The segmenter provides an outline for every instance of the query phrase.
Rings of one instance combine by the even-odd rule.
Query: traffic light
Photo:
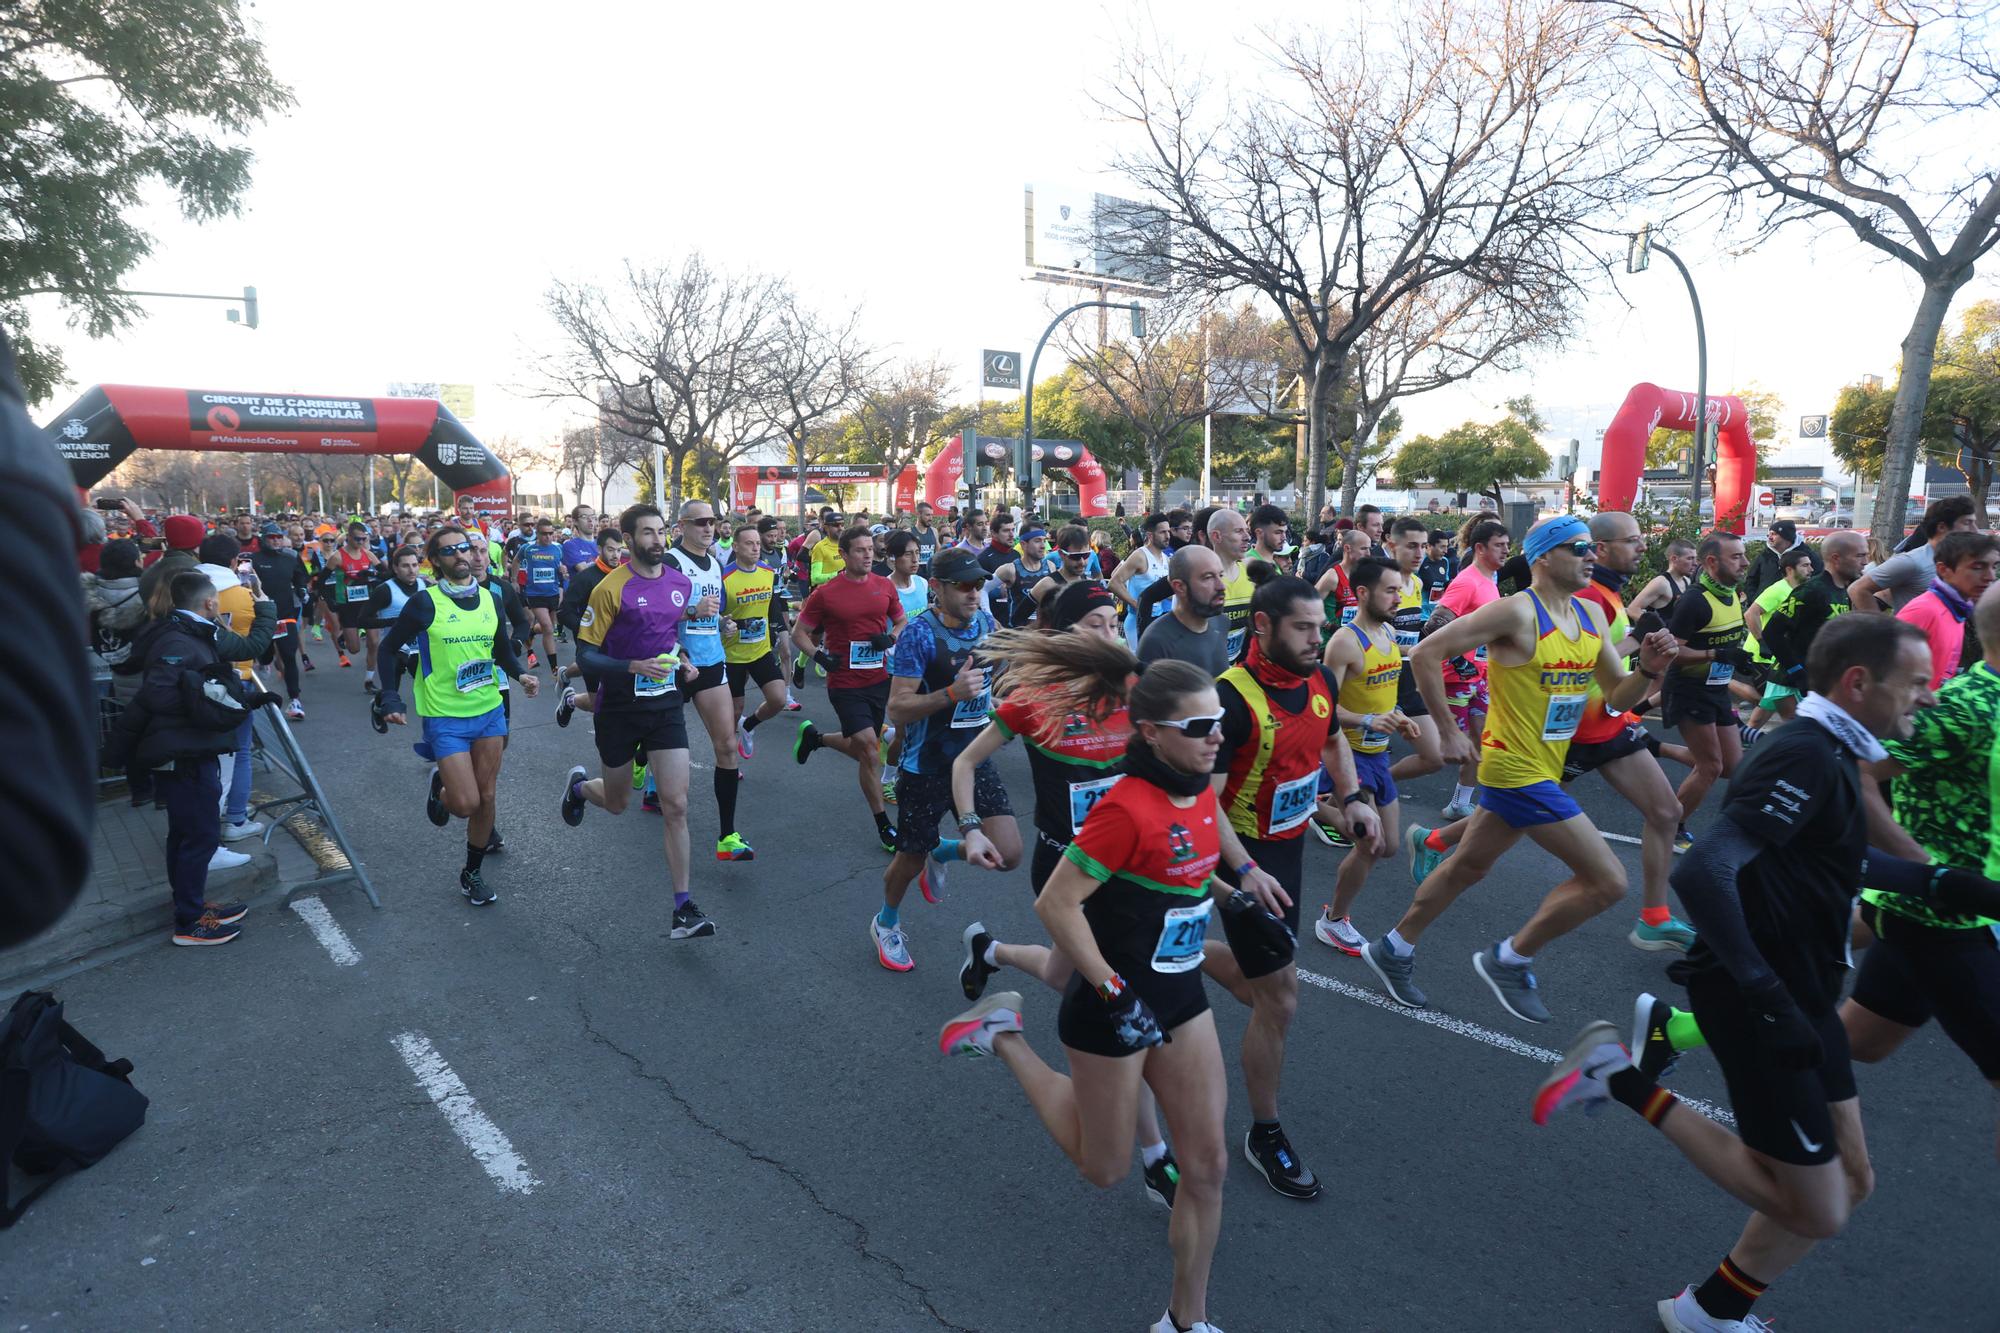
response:
[[[227,321],[234,323],[241,322],[244,326],[253,329],[258,328],[259,318],[256,287],[247,285],[243,290],[243,308],[241,312],[232,308],[226,312]]]
[[[990,485],[995,481],[995,469],[989,465],[979,465],[976,470],[978,484],[982,487]]]
[[[1132,336],[1137,339],[1143,339],[1146,334],[1146,323],[1144,309],[1137,301],[1130,304]]]

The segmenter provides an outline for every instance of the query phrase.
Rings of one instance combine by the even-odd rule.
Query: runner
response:
[[[408,600],[382,642],[383,687],[376,704],[388,725],[407,725],[406,707],[397,692],[405,644],[419,649],[412,694],[422,718],[423,740],[413,747],[422,758],[435,763],[431,802],[467,822],[466,860],[459,879],[462,893],[473,906],[491,905],[498,897],[481,878],[482,863],[494,833],[497,782],[508,728],[495,670],[521,682],[527,696],[533,698],[540,686],[519,660],[496,594],[475,577],[480,570],[465,531],[453,525],[441,529],[428,543],[428,557],[441,582]]]
[[[1718,823],[1676,870],[1672,881],[1700,932],[1686,980],[1696,1017],[1723,1069],[1740,1137],[1680,1103],[1630,1060],[1613,1025],[1597,1021],[1583,1030],[1534,1098],[1535,1122],[1569,1108],[1596,1109],[1614,1100],[1637,1111],[1709,1179],[1755,1210],[1739,1239],[1709,1279],[1657,1304],[1660,1319],[1669,1330],[1765,1328],[1750,1313],[1760,1295],[1820,1241],[1837,1235],[1873,1186],[1846,1031],[1837,1014],[1854,898],[1865,870],[1869,882],[1958,913],[2000,916],[2000,885],[1975,874],[1897,858],[1872,849],[1858,765],[1886,757],[1881,738],[1909,737],[1915,711],[1928,701],[1928,651],[1915,629],[1886,617],[1846,616],[1824,628],[1815,642],[1798,719],[1758,746],[1734,780]]]
[[[992,615],[1005,628],[1021,628],[1033,624],[1037,606],[1035,588],[1061,568],[1061,562],[1047,552],[1048,532],[1039,526],[1032,526],[1021,532],[1019,553],[993,571],[994,585],[990,591]]]
[[[599,554],[580,569],[572,572],[556,614],[557,625],[573,640],[577,634],[591,594],[599,582],[622,563],[624,555],[623,537],[617,528],[599,529],[591,545]],[[567,728],[575,711],[592,711],[597,684],[574,658],[558,679],[559,691],[555,718],[559,726]],[[567,681],[582,678],[586,687],[580,694]]]
[[[695,599],[695,588],[667,552],[668,524],[658,507],[641,502],[620,513],[619,526],[631,555],[628,562],[604,576],[592,593],[577,636],[577,655],[586,672],[598,681],[594,717],[601,776],[587,780],[587,768],[578,764],[566,775],[560,814],[571,827],[580,826],[587,803],[615,816],[624,812],[632,796],[634,763],[644,763],[654,780],[663,821],[665,851],[674,898],[669,938],[679,940],[714,936],[716,927],[689,895],[690,847],[687,820],[689,766],[682,689],[701,672],[680,655],[680,630]]]
[[[1745,633],[1741,602],[1735,593],[1748,563],[1739,536],[1714,529],[1704,536],[1696,552],[1702,569],[1695,585],[1675,603],[1667,625],[1682,647],[1662,687],[1662,722],[1678,730],[1697,762],[1678,788],[1681,822],[1675,846],[1683,851],[1692,843],[1685,826],[1718,778],[1731,778],[1742,755],[1742,739],[1729,687],[1739,669],[1755,668],[1742,646]]]
[[[298,625],[311,600],[310,576],[299,555],[290,549],[290,534],[273,523],[264,527],[258,552],[249,558],[261,585],[274,604],[278,615],[275,644],[287,697],[286,716],[292,722],[305,719],[300,693],[301,685],[300,658],[304,655]]]
[[[1665,554],[1665,567],[1627,605],[1628,615],[1636,625],[1649,611],[1658,613],[1663,622],[1692,583],[1698,568],[1697,548],[1695,544],[1684,539],[1676,538],[1668,543]]]
[[[1109,578],[1109,586],[1114,595],[1129,608],[1125,617],[1125,630],[1128,646],[1136,653],[1139,647],[1141,628],[1139,621],[1140,600],[1147,588],[1167,577],[1171,553],[1172,527],[1168,515],[1156,511],[1147,514],[1140,522],[1141,545],[1115,567]]]
[[[1336,540],[1339,557],[1316,581],[1316,592],[1322,597],[1326,631],[1330,639],[1333,631],[1353,620],[1356,599],[1351,584],[1351,572],[1361,559],[1368,558],[1369,543],[1365,533],[1349,528],[1338,532]]]
[[[1456,728],[1470,743],[1464,747],[1440,745],[1441,759],[1452,749],[1467,756],[1459,766],[1453,798],[1441,811],[1448,821],[1473,815],[1480,740],[1490,700],[1486,666],[1487,645],[1481,644],[1469,657],[1456,653],[1442,665],[1448,709]],[[1489,520],[1473,523],[1465,535],[1470,558],[1448,587],[1432,617],[1430,628],[1434,631],[1499,599],[1498,574],[1510,554],[1511,536],[1500,522]]]
[[[1218,508],[1207,521],[1208,544],[1221,562],[1224,593],[1224,614],[1228,623],[1228,661],[1233,664],[1242,661],[1247,650],[1251,627],[1253,583],[1247,572],[1244,559],[1249,540],[1249,528],[1242,515],[1232,509]]]
[[[884,852],[897,850],[897,830],[887,817],[881,787],[881,737],[891,689],[884,657],[907,622],[891,581],[872,573],[873,537],[867,529],[856,527],[842,533],[837,544],[844,565],[838,576],[814,589],[801,609],[792,631],[792,642],[801,655],[810,655],[828,680],[827,695],[841,730],[838,738],[823,734],[811,720],[801,721],[794,745],[794,760],[804,765],[814,752],[824,747],[856,761],[860,786],[875,822],[877,839]]]
[[[1478,807],[1458,852],[1427,875],[1397,927],[1361,952],[1396,1002],[1422,1009],[1428,1000],[1412,979],[1416,939],[1466,888],[1483,879],[1499,856],[1526,834],[1570,869],[1520,931],[1475,955],[1474,968],[1509,1012],[1526,1022],[1548,1021],[1530,963],[1540,947],[1618,902],[1627,888],[1623,868],[1589,819],[1558,784],[1570,740],[1585,713],[1594,685],[1602,689],[1605,709],[1624,712],[1673,658],[1671,636],[1660,630],[1640,643],[1641,674],[1628,676],[1597,608],[1579,599],[1592,567],[1595,546],[1583,521],[1565,515],[1536,525],[1523,545],[1532,570],[1532,587],[1452,620],[1419,643],[1412,668],[1434,714],[1444,703],[1445,677],[1437,670],[1451,657],[1489,646],[1493,707],[1482,731]],[[1454,731],[1440,737],[1446,763],[1459,762],[1473,743]]]
[[[601,540],[603,531],[617,531],[608,524],[600,524],[591,508],[586,505],[578,505],[570,513],[570,534],[561,543],[564,568],[573,577],[588,568],[601,557]],[[598,541],[590,539],[593,532],[597,533]]]
[[[959,832],[980,828],[998,856],[998,869],[1010,869],[1021,861],[1022,843],[1004,786],[989,759],[975,769],[971,805],[958,806],[952,792],[952,762],[986,723],[990,708],[987,671],[974,660],[974,652],[996,626],[980,605],[987,579],[975,556],[951,550],[934,559],[934,604],[919,619],[901,623],[889,666],[888,717],[905,735],[897,786],[900,818],[895,855],[884,872],[884,907],[871,920],[871,934],[881,966],[902,973],[914,968],[899,921],[899,908],[911,882],[922,877],[921,891],[928,902],[942,901],[945,862],[963,857],[959,839],[939,840],[938,821],[949,811],[955,813]]]
[[[1212,680],[1228,668],[1229,627],[1226,615],[1224,578],[1220,559],[1205,546],[1190,544],[1170,557],[1166,585],[1171,591],[1173,610],[1150,623],[1141,635],[1139,657],[1146,666],[1160,660],[1183,660],[1208,672]],[[1149,591],[1159,592],[1160,584]]]
[[[1223,922],[1230,948],[1210,953],[1206,971],[1253,1011],[1242,1042],[1243,1071],[1254,1123],[1246,1134],[1243,1153],[1274,1190],[1289,1198],[1312,1199],[1323,1185],[1295,1155],[1279,1121],[1278,1096],[1286,1037],[1297,1003],[1297,969],[1293,960],[1302,892],[1305,825],[1318,803],[1322,765],[1332,776],[1343,834],[1375,842],[1382,832],[1376,814],[1365,805],[1344,737],[1333,721],[1336,686],[1319,660],[1322,602],[1311,586],[1260,561],[1251,568],[1257,590],[1250,607],[1252,629],[1244,663],[1223,673],[1216,688],[1224,715],[1213,783],[1230,825],[1243,844],[1246,860],[1223,866],[1220,877],[1262,899],[1267,878],[1283,890],[1284,910],[1274,919],[1258,911],[1226,910]]]
[[[1050,1069],[1023,1039],[1020,994],[994,993],[944,1026],[938,1043],[945,1054],[998,1055],[1019,1082],[1052,1138],[1091,1184],[1108,1189],[1129,1173],[1135,1118],[1142,1084],[1156,1092],[1178,1150],[1179,1175],[1169,1233],[1175,1271],[1169,1305],[1153,1333],[1217,1332],[1207,1323],[1206,1288],[1219,1228],[1225,1157],[1226,1083],[1218,1040],[1199,972],[1214,898],[1227,892],[1211,877],[1220,857],[1223,820],[1207,776],[1215,763],[1222,710],[1211,681],[1191,665],[1165,660],[1149,668],[1131,689],[1128,712],[1134,729],[1123,764],[1128,777],[1101,799],[1035,902],[1056,949],[1075,962],[1056,1025],[1072,1073],[1066,1078]],[[1285,907],[1275,896],[1262,902],[1268,912]]]
[[[738,728],[740,711],[733,703],[720,620],[724,596],[723,563],[712,550],[718,525],[713,506],[697,499],[683,503],[679,519],[680,537],[668,555],[694,587],[693,600],[678,628],[684,656],[699,672],[686,686],[686,694],[708,733],[715,759],[712,780],[719,821],[715,855],[718,861],[750,861],[755,851],[736,830],[737,799],[740,791]]]
[[[1422,576],[1430,534],[1423,519],[1406,516],[1395,520],[1387,532],[1390,558],[1402,575],[1402,592],[1391,623],[1404,668],[1398,675],[1395,709],[1416,724],[1417,732],[1411,740],[1411,751],[1390,765],[1389,776],[1396,785],[1439,771],[1443,767],[1436,720],[1431,717],[1408,667],[1409,658],[1431,621],[1436,603]]]
[[[371,595],[370,587],[380,561],[369,543],[366,525],[356,520],[346,527],[344,543],[336,550],[331,566],[338,574],[336,585],[342,626],[339,658],[341,667],[349,667],[349,655],[361,650],[357,631],[351,621],[357,624]],[[363,690],[373,694],[378,688],[376,661],[378,646],[370,642]]]
[[[884,540],[887,557],[887,566],[878,566],[877,571],[890,578],[903,609],[906,623],[927,610],[930,604],[930,586],[927,574],[920,574],[919,569],[924,563],[922,549],[911,532],[897,531],[889,534]],[[903,734],[891,725],[887,730],[882,791],[885,802],[896,802],[896,784],[902,750]]]
[[[1932,687],[1934,691],[1958,673],[1965,648],[1979,644],[1970,627],[1974,607],[1994,581],[1996,559],[2000,557],[2000,540],[1983,532],[1951,532],[1935,548],[1935,576],[1929,589],[1905,603],[1895,615],[1923,630],[1932,654]]]
[[[1745,745],[1754,743],[1752,733],[1760,731],[1775,716],[1788,723],[1794,715],[1798,692],[1776,678],[1778,664],[1761,643],[1767,620],[1787,601],[1795,596],[1797,588],[1816,572],[1809,548],[1799,544],[1787,550],[1780,559],[1780,575],[1757,594],[1755,600],[1744,606],[1745,648],[1767,675],[1762,695],[1742,731]]]
[[[543,518],[535,523],[533,540],[523,542],[514,557],[514,565],[519,574],[523,598],[534,629],[539,636],[553,678],[561,679],[561,669],[555,645],[555,615],[570,574],[565,558],[565,547],[557,542],[555,526],[551,519]],[[528,665],[536,665],[531,653]]]
[[[1035,623],[1040,626],[1042,610],[1065,587],[1080,580],[1101,584],[1103,579],[1089,568],[1093,557],[1088,529],[1079,525],[1067,525],[1058,530],[1056,537],[1056,550],[1051,558],[1055,563],[1048,573],[1034,583],[1030,596],[1034,609]]]
[[[1395,566],[1367,558],[1349,576],[1357,599],[1357,616],[1330,637],[1321,657],[1336,698],[1334,710],[1351,750],[1360,796],[1374,807],[1380,820],[1380,837],[1353,846],[1338,870],[1333,898],[1315,922],[1314,933],[1320,941],[1350,956],[1358,956],[1366,940],[1351,923],[1350,909],[1379,857],[1393,854],[1398,841],[1399,791],[1386,753],[1392,732],[1414,742],[1422,735],[1417,721],[1404,713],[1398,701],[1403,677],[1403,651],[1394,618],[1404,603],[1404,573]],[[1391,529],[1392,550],[1407,533]],[[1418,522],[1413,542],[1421,550],[1423,526]]]
[[[774,647],[773,619],[782,604],[774,569],[762,562],[762,536],[756,524],[742,524],[734,533],[731,563],[723,574],[724,596],[722,628],[732,708],[737,717],[736,738],[738,755],[745,760],[754,757],[756,727],[785,710],[787,689]],[[757,685],[761,698],[755,711],[747,716],[742,712],[749,685]]]
[[[1759,628],[1759,645],[1776,664],[1776,677],[1795,699],[1803,692],[1811,641],[1827,621],[1850,610],[1848,590],[1860,576],[1867,559],[1867,540],[1855,531],[1836,531],[1828,536],[1823,546],[1824,571],[1803,581],[1791,596],[1781,601]]]

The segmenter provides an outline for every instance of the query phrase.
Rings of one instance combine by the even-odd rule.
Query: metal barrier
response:
[[[271,816],[263,837],[266,843],[281,823],[304,812],[317,821],[348,863],[345,869],[315,879],[315,886],[354,881],[374,907],[381,908],[380,900],[281,711],[277,704],[257,708],[253,717],[253,763],[260,759],[269,771],[281,773],[298,788],[295,793],[254,803],[251,813]]]

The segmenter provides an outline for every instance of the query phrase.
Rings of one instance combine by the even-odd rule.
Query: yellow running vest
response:
[[[1529,590],[1537,615],[1538,635],[1533,656],[1523,664],[1508,666],[1489,654],[1487,665],[1491,701],[1482,738],[1478,780],[1484,787],[1523,788],[1540,782],[1560,782],[1566,753],[1592,693],[1602,641],[1580,599],[1570,597],[1570,610],[1580,625],[1575,638],[1565,635],[1537,596]]]
[[[1232,664],[1242,659],[1251,622],[1251,602],[1255,586],[1248,577],[1245,563],[1239,561],[1233,577],[1225,582],[1225,615],[1228,625],[1227,658]]]
[[[1341,628],[1355,635],[1364,650],[1361,670],[1345,677],[1338,698],[1339,707],[1358,714],[1385,714],[1397,707],[1397,691],[1402,668],[1402,653],[1391,632],[1384,628],[1373,641],[1363,632],[1358,623],[1351,622]],[[1380,754],[1388,748],[1389,733],[1381,731],[1365,731],[1357,726],[1344,726],[1343,731],[1356,753]]]

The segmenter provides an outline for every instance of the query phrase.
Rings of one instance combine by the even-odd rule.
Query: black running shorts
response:
[[[923,856],[935,848],[940,841],[939,822],[946,814],[955,814],[950,791],[951,776],[949,770],[939,773],[914,773],[904,770],[897,772],[897,852]],[[983,819],[1013,815],[1007,792],[990,758],[975,768],[974,796],[975,812]]]
[[[1156,973],[1146,966],[1143,952],[1136,959],[1124,956],[1122,950],[1105,951],[1106,958],[1152,1010],[1162,1030],[1170,1034],[1209,1009],[1200,969],[1173,975]],[[1072,973],[1058,1012],[1058,1036],[1064,1047],[1112,1059],[1141,1054],[1119,1042],[1107,1006],[1080,973]],[[1141,951],[1149,951],[1153,941],[1139,941]]]
[[[1641,723],[1635,722],[1623,731],[1604,741],[1592,743],[1572,743],[1567,753],[1561,781],[1566,784],[1621,758],[1647,750],[1658,756],[1661,742]]]
[[[1303,893],[1303,858],[1306,839],[1302,836],[1284,840],[1264,840],[1245,837],[1240,838],[1251,859],[1263,870],[1275,878],[1293,901],[1283,915],[1285,922],[1296,934],[1299,928],[1301,913],[1300,899]],[[1233,887],[1240,887],[1233,865],[1217,864],[1216,876]]]
[[[1678,728],[1693,725],[1735,726],[1738,721],[1728,687],[1702,684],[1681,684],[1681,677],[1669,675],[1662,689],[1662,720],[1666,726]]]
[[[645,761],[651,751],[687,750],[688,740],[682,705],[676,703],[667,708],[601,711],[594,715],[594,737],[600,758],[605,766],[615,768]]]
[[[1428,709],[1423,700],[1412,674],[1407,668],[1407,661],[1406,668],[1399,677],[1397,687],[1397,707],[1406,717],[1415,718],[1429,716]]]
[[[1038,897],[1062,859],[1068,845],[1068,841],[1059,841],[1037,828],[1035,832],[1030,864],[1030,882],[1033,893]]]
[[[1725,973],[1699,972],[1689,977],[1688,991],[1694,1015],[1724,1075],[1740,1138],[1747,1147],[1781,1162],[1803,1166],[1825,1164],[1837,1157],[1829,1105],[1857,1097],[1846,1031],[1835,1011],[1809,1016],[1820,1036],[1825,1056],[1817,1068],[1805,1070],[1778,1068],[1755,1038],[1754,1025],[1760,1021],[1745,1004],[1734,982]]]
[[[729,682],[725,662],[719,661],[697,669],[699,674],[685,687],[685,694],[690,699],[710,689],[722,687]]]
[[[544,609],[553,613],[559,606],[561,599],[560,594],[552,595],[532,595],[524,597],[525,605],[531,609]]]
[[[767,653],[753,661],[742,663],[731,662],[726,664],[729,687],[733,697],[740,699],[744,697],[748,684],[755,684],[759,689],[768,684],[782,679],[782,672],[774,653]]]
[[[871,730],[879,736],[883,728],[891,683],[886,679],[873,685],[854,688],[828,688],[828,698],[834,709],[843,736],[852,737]]]
[[[1989,927],[1935,927],[1865,902],[1862,916],[1878,939],[1865,953],[1851,995],[1857,1004],[1891,1022],[1914,1028],[1936,1016],[1942,1031],[1971,1058],[1984,1079],[2000,1082],[2000,942]]]

